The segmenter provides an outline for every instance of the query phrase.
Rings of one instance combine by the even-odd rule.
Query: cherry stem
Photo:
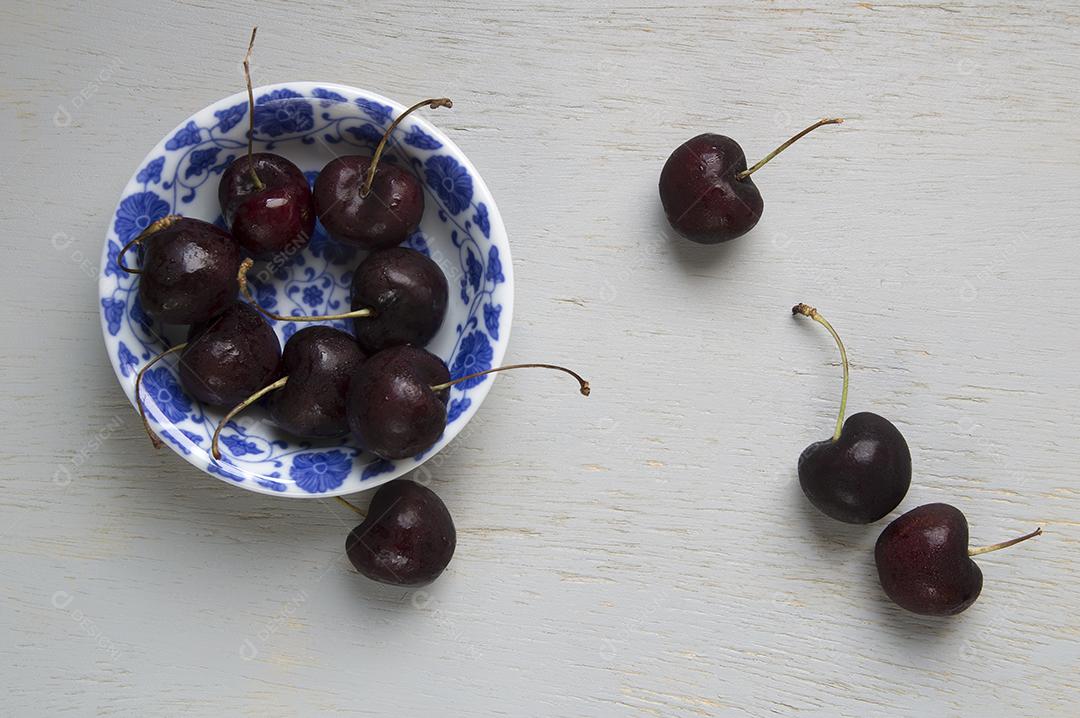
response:
[[[340,496],[335,496],[335,500],[347,507],[362,517],[366,517],[367,512],[348,501]]]
[[[288,382],[288,375],[260,389],[231,409],[216,426],[212,439],[212,454],[215,459],[220,460],[221,456],[219,448],[219,437],[221,432],[228,422],[245,409],[265,395],[282,387]]]
[[[243,70],[247,89],[249,108],[249,129],[247,135],[247,152],[250,174],[257,190],[262,190],[264,185],[256,173],[252,158],[253,152],[254,124],[255,105],[250,70],[250,61],[258,27],[254,26],[252,30],[247,50],[243,60]]]
[[[436,98],[422,101],[407,109],[391,123],[383,135],[373,155],[365,181],[360,190],[360,197],[366,197],[370,194],[378,163],[392,133],[403,119],[416,110],[426,106],[432,109],[443,107],[450,108],[454,105],[449,98]]]
[[[843,385],[839,413],[834,434],[832,438],[833,443],[838,441],[841,435],[845,416],[849,385],[849,363],[845,347],[839,335],[828,321],[815,308],[800,302],[792,308],[792,313],[809,317],[824,326],[835,340],[840,352],[843,370]]]
[[[118,253],[115,261],[118,267],[125,272],[131,274],[141,274],[142,270],[129,268],[122,263],[122,258],[131,247],[141,242],[153,234],[169,226],[183,217],[180,215],[168,215],[152,223],[148,226],[138,235],[127,243]]]
[[[762,167],[783,151],[807,134],[820,127],[825,125],[840,124],[844,121],[842,118],[827,118],[819,121],[808,127],[789,139],[767,155],[750,168],[740,172],[735,175],[736,179],[741,180],[745,179]]]
[[[508,365],[470,374],[441,384],[431,386],[432,391],[438,392],[462,382],[489,374],[507,370],[523,368],[544,368],[557,370],[573,376],[580,384],[580,393],[585,396],[589,396],[591,391],[589,383],[577,373],[567,368],[550,364],[530,363],[523,364]]]
[[[1010,547],[1014,545],[1043,534],[1041,527],[1032,532],[1016,538],[1003,542],[991,545],[969,549],[968,555],[972,557]]]
[[[374,311],[369,308],[355,310],[345,313],[326,315],[300,316],[282,315],[271,312],[260,306],[251,293],[247,283],[247,273],[253,265],[253,260],[247,257],[241,264],[238,273],[238,280],[240,292],[249,303],[259,312],[266,317],[273,320],[291,322],[308,322],[369,317],[374,315]]]
[[[153,445],[156,449],[160,449],[163,444],[159,437],[154,432],[151,427],[145,410],[145,406],[140,394],[140,390],[143,377],[147,370],[151,368],[158,361],[168,355],[183,350],[188,344],[185,342],[172,347],[151,359],[138,373],[136,377],[135,388],[135,396],[143,426]]]

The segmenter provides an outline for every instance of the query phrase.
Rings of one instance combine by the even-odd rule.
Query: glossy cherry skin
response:
[[[763,199],[751,178],[739,179],[735,176],[747,168],[745,153],[735,141],[725,136],[714,134],[702,134],[683,143],[670,155],[662,170],[659,183],[661,201],[670,225],[684,237],[700,244],[714,244],[732,240],[745,234],[757,224],[763,212]]]
[[[901,433],[891,422],[876,414],[863,412],[849,416],[844,423],[840,438],[835,442],[830,439],[812,444],[804,450],[798,461],[798,473],[801,487],[813,505],[832,518],[849,523],[863,524],[877,521],[896,508],[907,493],[911,479],[911,460],[909,448]]]
[[[235,301],[229,309],[214,319],[192,326],[189,330],[187,347],[182,351],[179,363],[179,377],[181,385],[189,396],[205,404],[231,408],[280,376],[281,348],[276,334],[263,317],[247,303]]]
[[[385,350],[370,357],[353,377],[348,400],[348,421],[353,437],[366,449],[385,459],[392,460],[409,458],[431,447],[444,432],[447,417],[446,406],[449,389],[435,393],[430,387],[450,381],[450,374],[444,362],[430,352],[410,346],[402,346]]]
[[[368,308],[374,310],[374,316],[353,319],[354,330],[358,343],[366,353],[372,354],[390,347],[407,344],[423,346],[437,333],[445,317],[448,298],[448,285],[445,275],[435,262],[421,253],[407,247],[395,247],[370,253],[353,272],[351,306],[353,310]]]
[[[936,503],[918,507],[900,516],[887,526],[878,539],[875,548],[875,559],[881,584],[887,595],[901,607],[918,614],[938,616],[954,615],[963,611],[975,602],[981,592],[983,581],[981,569],[969,556],[969,532],[966,518],[962,512],[948,504]]]
[[[371,189],[367,197],[360,194],[373,158],[349,154],[332,160],[321,170],[314,184],[313,194],[319,217],[330,236],[339,241],[368,250],[384,249],[400,244],[419,226],[424,210],[423,189],[415,175],[384,160],[378,165]]]
[[[373,497],[365,520],[351,531],[346,540],[346,552],[351,563],[362,575],[379,582],[399,586],[420,586],[430,583],[440,576],[452,558],[456,545],[456,531],[451,517],[445,505],[433,491],[410,480],[396,479],[381,486]]]
[[[255,258],[266,259],[276,255],[291,256],[307,245],[313,233],[316,217],[315,206],[308,182],[301,170],[284,157],[271,153],[254,153],[250,161],[245,154],[234,161],[224,170],[218,189],[219,201],[225,222],[236,241]],[[263,185],[262,189],[257,188],[251,173],[252,166]]]
[[[286,343],[282,355],[282,375],[289,376],[285,386],[269,395],[268,408],[272,419],[284,429],[301,438],[314,439],[332,438],[346,435],[349,430],[346,414],[347,397],[352,378],[366,357],[351,335],[328,326],[311,326],[294,333]]]
[[[142,240],[143,254],[139,279],[139,298],[141,306],[148,315],[162,322],[172,324],[190,324],[207,320],[224,311],[235,301],[238,291],[237,275],[241,259],[240,247],[229,234],[215,225],[185,216]]]

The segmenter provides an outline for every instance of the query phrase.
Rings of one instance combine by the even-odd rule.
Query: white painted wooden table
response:
[[[1080,377],[1076,369],[1080,204],[1080,12],[1074,2],[740,2],[714,6],[678,3],[352,2],[83,3],[57,0],[0,7],[0,211],[3,301],[0,610],[0,715],[421,715],[590,716],[808,715],[1077,716],[1079,699]],[[437,469],[435,485],[458,521],[458,553],[444,577],[422,593],[378,587],[349,572],[341,547],[352,518],[331,501],[288,501],[244,492],[198,473],[169,451],[153,452],[116,383],[101,346],[95,280],[100,245],[118,193],[146,150],[188,113],[240,88],[239,59],[251,23],[260,24],[256,82],[321,79],[365,86],[402,101],[447,94],[456,108],[432,118],[470,155],[496,194],[512,237],[518,290],[511,360],[568,361],[594,382],[587,401],[554,376],[507,374]],[[910,617],[886,602],[876,582],[871,550],[880,528],[835,525],[808,508],[794,480],[798,452],[830,432],[839,388],[838,358],[826,332],[789,314],[796,300],[817,304],[845,336],[853,361],[852,406],[892,417],[913,447],[914,484],[902,508],[948,500],[968,513],[974,542],[991,543],[1043,525],[1044,538],[981,559],[987,586],[973,609],[949,622]],[[669,237],[655,185],[665,156],[690,135],[712,130],[738,138],[752,160],[821,115],[846,116],[845,126],[820,130],[757,175],[766,214],[754,233],[728,246],[706,249]]]

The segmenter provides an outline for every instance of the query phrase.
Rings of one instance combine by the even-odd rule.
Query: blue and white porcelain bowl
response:
[[[508,343],[513,309],[513,275],[506,231],[489,189],[460,149],[422,116],[453,109],[414,113],[397,128],[384,158],[412,169],[425,188],[426,209],[419,229],[406,244],[432,257],[446,273],[451,294],[445,322],[427,348],[445,360],[455,378],[501,364]],[[223,410],[205,407],[185,396],[178,382],[175,354],[156,364],[143,378],[143,396],[150,423],[165,443],[195,466],[227,482],[253,491],[295,497],[325,497],[368,489],[413,470],[444,448],[476,414],[497,375],[470,380],[452,388],[445,433],[433,447],[416,457],[392,462],[378,459],[349,438],[327,443],[301,441],[274,426],[261,408],[251,408],[222,432],[222,461],[212,459],[209,442]],[[222,223],[217,197],[218,180],[226,165],[245,152],[249,118],[246,93],[236,93],[196,113],[169,134],[147,155],[125,188],[110,225],[102,255],[99,291],[104,340],[116,374],[133,405],[136,374],[150,359],[185,337],[187,327],[161,326],[140,310],[136,277],[119,270],[115,261],[119,249],[153,221],[171,213]],[[330,159],[343,154],[370,153],[388,125],[405,107],[368,91],[332,83],[290,82],[256,89],[254,150],[281,153],[306,172],[310,182]],[[330,239],[319,225],[308,248],[254,283],[259,304],[282,315],[328,314],[348,310],[351,273],[364,254]],[[272,322],[283,344],[302,325],[292,322]],[[346,330],[347,322],[327,322]],[[250,276],[260,275],[258,263]]]

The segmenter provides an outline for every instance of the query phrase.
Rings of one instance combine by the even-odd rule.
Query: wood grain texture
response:
[[[4,256],[0,286],[8,323],[2,343],[0,654],[5,716],[76,715],[864,716],[1076,716],[1080,667],[1080,487],[1080,374],[1075,370],[1080,218],[1080,14],[1074,2],[515,2],[187,2],[48,2],[0,5],[0,219]],[[95,276],[99,248],[119,192],[148,147],[189,113],[240,87],[239,59],[251,23],[260,24],[256,82],[321,79],[365,86],[402,101],[447,94],[456,107],[434,119],[472,158],[497,197],[513,242],[518,297],[510,359],[570,362],[594,383],[587,402],[557,377],[524,373],[502,377],[476,421],[435,463],[432,480],[459,524],[458,554],[444,578],[421,593],[368,584],[346,569],[342,546],[352,518],[331,502],[279,500],[234,489],[149,446],[114,379],[100,341]],[[903,508],[946,500],[967,512],[975,542],[991,543],[1043,525],[1045,537],[981,559],[987,586],[975,607],[950,622],[913,618],[888,604],[876,582],[871,549],[881,527],[838,527],[808,509],[795,482],[795,459],[806,444],[830,433],[840,372],[829,336],[788,314],[796,300],[817,304],[845,336],[853,362],[851,406],[892,417],[912,445],[915,482]],[[753,234],[721,248],[696,247],[668,235],[655,190],[665,156],[687,137],[709,130],[735,136],[753,158],[825,114],[849,118],[842,127],[820,129],[756,176],[767,207]]]

